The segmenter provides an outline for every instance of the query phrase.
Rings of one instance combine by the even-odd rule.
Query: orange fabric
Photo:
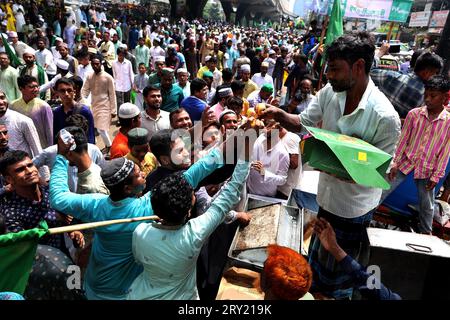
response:
[[[128,137],[119,131],[119,132],[114,139],[110,150],[110,158],[113,159],[123,157],[127,155],[130,151],[130,150],[128,146]]]

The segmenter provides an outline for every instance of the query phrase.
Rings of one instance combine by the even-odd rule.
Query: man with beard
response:
[[[281,108],[289,113],[299,114],[305,110],[316,98],[315,96],[311,94],[312,85],[312,81],[306,78],[301,81],[299,86],[300,90],[291,100],[290,103]],[[295,103],[293,104],[293,100]]]
[[[264,117],[273,118],[288,130],[299,132],[306,126],[316,126],[321,122],[324,129],[360,138],[388,153],[393,154],[400,134],[400,119],[393,106],[385,96],[374,84],[369,75],[374,56],[375,47],[373,38],[365,31],[342,36],[335,40],[327,50],[328,68],[327,76],[329,83],[320,92],[317,99],[300,115],[289,114],[276,107],[271,107],[264,112]],[[337,231],[337,241],[349,255],[362,264],[367,264],[369,248],[366,229],[372,218],[373,210],[378,206],[382,191],[381,189],[358,185],[351,181],[341,179],[326,173],[320,173],[317,198],[319,206],[318,217],[325,217]],[[309,261],[313,269],[314,279],[314,290],[338,299],[345,299],[351,297],[352,293],[351,279],[343,270],[338,268],[334,258],[323,248],[317,236],[313,236],[309,250]]]
[[[45,38],[39,38],[37,41],[37,46],[38,50],[37,50],[35,55],[36,59],[36,62],[43,67],[46,72],[48,77],[51,80],[56,74],[56,70],[57,72],[56,66],[52,52],[46,48],[46,45]]]
[[[117,116],[116,103],[117,105],[116,98],[114,80],[109,74],[102,70],[102,56],[97,55],[91,60],[91,64],[94,71],[93,73],[88,74],[81,91],[81,96],[86,100],[91,93],[92,99],[91,103],[94,119],[94,123],[106,147],[105,149],[105,153],[109,152],[112,142],[109,134],[109,130],[111,122],[111,118]]]
[[[35,50],[31,48],[29,48],[24,51],[23,56],[23,60],[25,61],[25,65],[18,67],[19,72],[19,76],[21,77],[26,75],[34,77],[37,79],[39,86],[41,86],[48,83],[48,77],[44,69],[40,65],[36,63]],[[42,92],[39,97],[43,100],[50,100],[50,91],[47,90],[47,92]]]
[[[0,123],[4,124],[8,129],[8,147],[14,150],[21,150],[27,152],[29,155],[36,156],[42,152],[42,149],[37,131],[32,119],[18,112],[8,109],[9,105],[6,95],[0,88]]]
[[[245,84],[243,96],[244,98],[248,98],[249,95],[254,91],[258,90],[258,86],[250,79],[251,72],[250,71],[250,66],[249,64],[245,64],[240,68],[241,72],[241,79],[244,84]]]
[[[267,62],[263,62],[262,64],[261,62],[260,71],[262,72],[256,73],[254,74],[251,79],[259,88],[261,88],[266,84],[272,85],[273,88],[274,81],[272,77],[268,73],[269,65]]]
[[[147,129],[148,133],[148,142],[153,134],[161,130],[170,128],[169,112],[160,110],[162,99],[160,90],[157,86],[149,85],[143,89],[144,103],[145,110],[141,112],[141,127]]]
[[[170,68],[164,68],[162,71],[161,82],[160,86],[162,99],[161,105],[161,109],[165,111],[170,112],[178,109],[181,102],[184,98],[183,90],[176,84],[174,84],[174,70]]]
[[[13,68],[10,64],[10,60],[7,53],[3,52],[0,52],[0,86],[6,93],[7,97],[10,101],[15,100],[19,98],[21,94],[17,83],[18,73],[17,69]]]

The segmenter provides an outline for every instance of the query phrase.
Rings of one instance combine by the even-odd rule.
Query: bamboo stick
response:
[[[391,22],[389,27],[389,31],[388,32],[386,42],[387,40],[388,44],[391,38],[394,25],[394,22]]]
[[[137,217],[134,218],[120,219],[103,221],[87,223],[82,224],[59,227],[48,229],[49,234],[57,234],[76,231],[89,229],[106,226],[123,223],[129,223],[141,221],[154,220],[159,220],[159,217],[155,215],[151,215],[153,216]]]
[[[323,58],[325,54],[325,47],[324,49],[321,56],[322,62],[321,69],[318,81],[317,87],[317,91],[319,91],[321,88],[325,65],[326,63]],[[323,44],[324,42],[324,37],[326,36],[326,32],[328,27],[329,20],[329,16],[327,14],[325,22],[322,29],[321,37],[318,49],[318,51]]]

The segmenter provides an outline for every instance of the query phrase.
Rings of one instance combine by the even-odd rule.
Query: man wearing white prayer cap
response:
[[[156,85],[161,83],[162,78],[162,72],[166,65],[165,62],[165,57],[161,56],[156,56],[154,61],[155,69],[153,73],[149,76],[148,84],[151,85]]]
[[[176,73],[177,83],[178,86],[182,88],[184,96],[184,97],[188,97],[191,95],[189,78],[190,74],[186,68],[179,68]]]
[[[59,46],[63,43],[64,43],[63,39],[59,37],[56,37],[55,40],[55,45],[50,48],[51,51],[53,55],[54,60],[61,59],[61,56],[59,52]]]
[[[270,49],[268,54],[270,55],[265,59],[264,59],[263,63],[266,62],[269,64],[267,74],[272,77],[276,62],[276,53],[274,50]]]
[[[12,42],[11,44],[15,51],[17,56],[21,62],[22,63],[24,63],[24,61],[22,57],[24,52],[29,46],[23,42],[18,39],[18,37],[17,32],[13,31],[9,31],[11,32],[8,32],[9,38],[10,38]]]
[[[70,78],[74,76],[69,70],[69,64],[67,61],[60,59],[59,58],[56,62],[58,75],[59,74],[61,74],[62,77]]]
[[[48,83],[48,77],[44,69],[36,63],[35,53],[37,52],[32,48],[27,46],[24,50],[22,57],[25,64],[18,68],[19,76],[29,75],[35,77],[38,81],[38,86],[42,86]],[[47,90],[47,92],[42,92],[39,97],[43,100],[50,100],[50,91]]]
[[[268,73],[269,67],[269,63],[266,61],[261,63],[260,71],[262,72],[256,73],[255,73],[251,79],[251,80],[257,84],[259,88],[261,88],[266,84],[268,84],[274,86],[274,81],[272,77]]]
[[[240,69],[241,73],[241,79],[245,84],[243,97],[246,98],[250,95],[253,91],[258,90],[258,86],[250,79],[251,72],[251,68],[249,64],[243,64]]]
[[[223,111],[227,108],[227,104],[228,100],[233,94],[232,89],[228,87],[219,90],[216,94],[217,94],[219,99],[218,103],[213,106],[212,108],[216,117],[218,120],[220,116]]]

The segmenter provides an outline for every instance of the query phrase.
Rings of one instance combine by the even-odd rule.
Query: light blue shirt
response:
[[[239,200],[240,191],[249,171],[249,162],[240,162],[236,167],[232,178],[205,214],[190,220],[182,226],[166,226],[159,224],[140,224],[133,233],[133,253],[137,262],[143,265],[144,271],[135,280],[131,286],[129,294],[127,298],[131,300],[154,299],[163,300],[194,300],[199,298],[196,285],[196,262],[203,244],[210,235],[224,219],[226,215]]]
[[[113,225],[94,229],[95,235],[90,258],[85,277],[84,287],[87,298],[91,300],[104,299],[117,300],[126,298],[126,294],[132,282],[142,271],[142,266],[135,263],[132,252],[132,238],[133,232],[140,222]],[[86,222],[90,222],[149,216],[153,214],[150,191],[140,198],[129,198],[116,202],[112,201],[109,196],[102,194],[87,194],[79,195],[69,191],[67,183],[67,176],[68,162],[62,155],[57,155],[50,182],[50,199],[52,208]],[[216,169],[222,166],[222,154],[216,149],[193,165],[183,174],[185,179],[195,188],[203,179]]]
[[[321,120],[323,129],[359,138],[380,149],[392,155],[400,135],[400,118],[392,105],[383,93],[375,85],[370,79],[368,85],[356,109],[350,114],[344,115],[346,99],[346,92],[334,92],[330,84],[328,84],[318,92],[317,96],[299,116],[302,124],[308,126],[316,126]],[[317,197],[318,204],[326,210],[338,216],[345,218],[355,218],[363,215],[378,206],[382,191],[380,188],[373,188],[343,181],[324,173],[320,173]]]
[[[227,60],[226,61],[227,66],[225,67],[232,69],[233,67],[234,62],[239,56],[239,54],[235,49],[231,48],[232,49],[227,48],[226,53],[228,53],[229,56]]]
[[[140,63],[144,63],[147,69],[149,67],[150,55],[150,50],[145,44],[141,47],[139,44],[135,49],[136,64],[136,68],[138,68]]]

